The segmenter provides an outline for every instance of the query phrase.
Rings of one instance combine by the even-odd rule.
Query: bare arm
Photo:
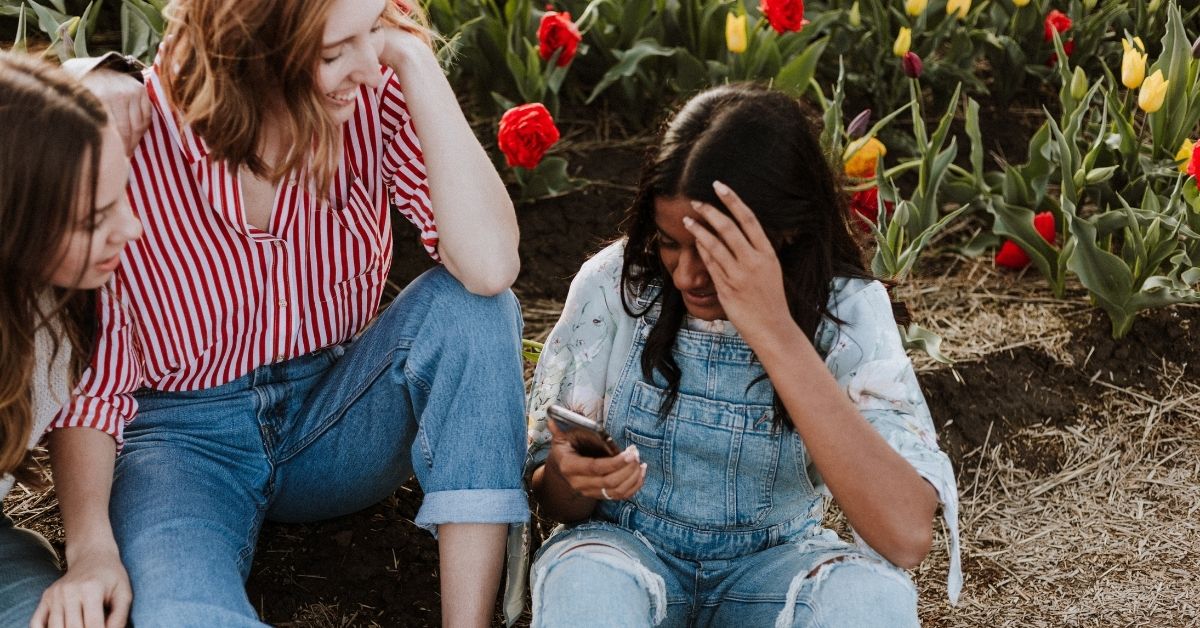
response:
[[[773,248],[752,212],[729,189],[714,186],[734,218],[704,204],[695,208],[708,226],[696,221],[689,226],[728,317],[760,359],[823,479],[852,526],[868,544],[893,563],[904,568],[916,567],[928,552],[932,542],[932,519],[938,504],[936,491],[881,436],[843,392],[808,339],[791,318],[783,292],[782,272]]]
[[[519,234],[514,208],[501,179],[470,127],[444,74],[428,44],[415,35],[401,30],[388,30],[383,62],[397,72],[420,143],[429,182],[431,203],[439,234],[439,253],[448,270],[472,292],[487,295],[497,294],[511,286],[519,270],[518,244]]]
[[[109,434],[89,428],[61,428],[50,433],[51,462],[66,535],[67,573],[45,592],[31,626],[57,625],[61,617],[83,617],[83,626],[114,628],[125,626],[131,599],[130,582],[121,561],[108,516],[116,444]]]

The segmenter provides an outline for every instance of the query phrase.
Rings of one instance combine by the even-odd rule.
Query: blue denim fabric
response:
[[[7,515],[0,514],[0,592],[0,628],[26,628],[45,590],[61,576],[56,553],[42,536],[33,531],[15,527]]]
[[[142,391],[138,418],[127,427],[125,449],[117,460],[111,509],[114,532],[134,588],[133,622],[141,626],[261,626],[243,588],[263,520],[298,521],[325,519],[359,510],[384,498],[415,473],[427,495],[415,523],[432,531],[441,523],[515,523],[527,521],[528,508],[520,477],[525,446],[519,308],[511,292],[490,299],[470,294],[445,270],[437,267],[415,280],[368,329],[352,342],[280,363],[263,366],[236,380],[214,388],[188,392]]]
[[[664,420],[659,414],[666,381],[647,382],[641,375],[640,359],[655,313],[640,319],[630,354],[605,415],[607,429],[622,448],[634,443],[648,468],[644,485],[629,501],[601,501],[590,522],[556,533],[538,553],[532,572],[534,626],[695,626],[739,624],[749,626],[917,626],[915,586],[901,569],[869,556],[822,527],[823,497],[814,488],[808,474],[809,457],[800,436],[774,426],[773,389],[752,351],[740,337],[680,329],[673,353],[682,375],[677,399]]]

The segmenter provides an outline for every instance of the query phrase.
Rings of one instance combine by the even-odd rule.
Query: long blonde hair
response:
[[[88,358],[94,326],[94,291],[52,290],[54,304],[47,312],[40,302],[50,287],[47,274],[61,263],[62,252],[56,243],[64,242],[77,224],[76,212],[82,195],[93,212],[103,128],[107,123],[106,111],[93,95],[60,69],[26,55],[0,52],[0,128],[5,129],[4,141],[0,143],[0,354],[0,474],[13,473],[20,482],[37,485],[41,477],[27,450],[32,428],[31,381],[35,360],[35,335],[40,328],[54,329],[50,321],[60,321],[66,338],[55,337],[54,352],[61,350],[60,342],[65,339],[73,348],[73,375],[77,379]]]
[[[167,8],[168,23],[161,74],[168,98],[187,124],[205,140],[211,157],[247,167],[256,175],[275,182],[307,165],[317,190],[323,194],[329,190],[339,162],[339,130],[326,111],[316,84],[316,70],[322,48],[324,30],[332,0],[174,0]],[[258,157],[265,117],[275,113],[274,106],[282,106],[283,130],[289,140],[287,153],[271,168]],[[415,32],[429,39],[426,17],[414,0],[389,0],[383,17],[386,24]]]

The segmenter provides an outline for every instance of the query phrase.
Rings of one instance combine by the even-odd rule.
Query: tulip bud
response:
[[[910,51],[905,54],[901,59],[903,72],[910,78],[917,79],[920,77],[923,70],[923,66],[921,58],[915,53]]]
[[[1163,105],[1170,81],[1164,79],[1161,68],[1145,79],[1141,87],[1138,98],[1138,106],[1147,113],[1153,113],[1158,111]]]
[[[852,139],[856,139],[864,134],[870,124],[872,111],[868,108],[859,113],[850,123],[846,128],[846,135]]]
[[[848,16],[848,21],[852,27],[857,28],[861,25],[862,22],[859,2],[855,1],[850,8]]]
[[[1161,4],[1161,0],[1150,0],[1149,4],[1147,5],[1147,9],[1148,13],[1153,13],[1157,11]]]
[[[922,14],[926,9],[928,0],[906,0],[904,5],[906,14],[912,17],[916,17]]]
[[[1179,162],[1178,167],[1179,172],[1187,174],[1190,159],[1192,155],[1195,144],[1191,139],[1185,139],[1180,148],[1175,155],[1174,160]]]
[[[901,27],[895,40],[893,47],[893,54],[898,57],[902,57],[909,52],[911,45],[911,29],[906,27]]]
[[[1013,0],[1013,4],[1018,8],[1023,7],[1029,4],[1031,0]]]
[[[727,13],[726,28],[726,39],[727,47],[731,53],[737,54],[744,53],[747,48],[747,15],[736,16],[731,12]]]
[[[1129,39],[1122,40],[1123,52],[1121,68],[1121,81],[1129,89],[1135,89],[1141,85],[1145,77],[1145,69],[1147,58],[1147,54],[1141,39],[1135,36],[1131,43]]]
[[[1082,68],[1076,65],[1070,86],[1070,92],[1072,97],[1077,100],[1082,99],[1087,93],[1089,87],[1087,77]]]
[[[1094,9],[1097,3],[1097,0],[1082,0],[1083,7],[1086,11],[1090,11]]]
[[[960,20],[965,20],[971,7],[971,0],[948,0],[946,11],[947,15],[953,15]]]

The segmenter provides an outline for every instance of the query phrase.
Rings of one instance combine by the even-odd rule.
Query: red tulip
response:
[[[542,17],[538,28],[539,52],[540,59],[549,60],[557,50],[562,50],[555,64],[560,67],[568,65],[576,54],[577,48],[582,38],[580,33],[569,12],[557,12],[548,10]]]
[[[871,228],[871,223],[877,222],[879,207],[879,194],[877,186],[855,192],[851,195],[850,206],[854,223],[864,231],[869,232]],[[894,203],[886,200],[883,205],[890,217],[894,209]]]
[[[1197,142],[1194,146],[1189,162],[1187,165],[1187,174],[1200,180],[1200,142]]]
[[[921,76],[923,69],[923,64],[921,59],[916,53],[909,51],[901,58],[902,69],[906,76],[915,79]]]
[[[1063,49],[1067,56],[1069,56],[1073,53],[1075,46],[1074,40],[1069,40],[1063,43]],[[1058,59],[1057,52],[1052,52],[1049,57],[1046,63],[1047,66],[1051,67],[1056,64]]]
[[[804,0],[762,0],[759,9],[772,27],[777,33],[798,32],[809,22],[804,19]]]
[[[1070,29],[1072,25],[1071,19],[1065,14],[1058,10],[1052,10],[1045,19],[1044,24],[1044,38],[1046,42],[1052,42],[1054,32],[1063,33]]]
[[[997,266],[1017,270],[1024,268],[1031,262],[1029,255],[1013,241],[1006,240],[995,255],[995,262]],[[1043,239],[1049,243],[1053,244],[1056,238],[1054,215],[1050,212],[1043,212],[1034,216],[1033,223],[1035,229]]]
[[[560,134],[551,115],[542,103],[531,103],[515,107],[505,112],[499,122],[498,145],[505,156],[508,165],[531,169],[537,166],[548,149],[559,140]]]

